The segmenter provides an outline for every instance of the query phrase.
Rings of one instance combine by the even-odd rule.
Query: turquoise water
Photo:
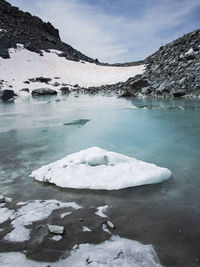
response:
[[[87,207],[106,204],[112,206],[109,213],[116,226],[116,233],[121,236],[148,243],[153,244],[162,263],[171,266],[198,266],[200,260],[199,256],[200,236],[200,140],[200,101],[179,99],[175,100],[153,100],[137,99],[129,100],[98,96],[58,97],[41,97],[37,98],[21,97],[14,102],[0,103],[0,192],[13,198],[16,202],[31,199],[46,199],[53,198],[64,201],[73,200]],[[76,152],[92,146],[96,146],[127,155],[168,168],[172,171],[173,177],[165,183],[115,191],[97,191],[64,189],[37,182],[28,176],[32,171],[44,165],[61,158],[71,153]]]

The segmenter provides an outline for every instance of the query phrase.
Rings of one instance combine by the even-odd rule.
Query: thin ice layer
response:
[[[141,267],[156,267],[161,266],[158,258],[152,246],[150,245],[144,245],[140,242],[118,237],[120,236],[114,236],[109,240],[104,242],[97,245],[91,244],[81,244],[78,248],[73,250],[68,258],[59,261],[55,263],[50,263],[50,266],[60,267],[63,266],[79,267],[88,266],[93,266],[97,267],[104,266],[136,267],[140,266]],[[16,266],[39,267],[46,267],[49,263],[41,263],[32,261],[27,259],[24,254],[17,252],[12,252],[10,253],[0,253],[0,264],[3,266],[13,266],[14,262]]]
[[[124,188],[148,184],[159,183],[170,178],[171,174],[171,171],[165,168],[158,167],[158,166],[116,153],[107,151],[97,147],[93,147],[70,155],[63,158],[62,159],[44,166],[32,172],[30,176],[39,181],[52,183],[58,186],[62,187],[82,189],[95,189],[116,190]]]

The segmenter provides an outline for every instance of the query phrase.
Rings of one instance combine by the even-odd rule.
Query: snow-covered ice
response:
[[[144,65],[136,66],[124,67],[102,66],[86,62],[83,64],[80,62],[70,61],[63,57],[59,57],[58,54],[62,52],[60,51],[53,50],[49,53],[43,51],[43,56],[41,56],[37,53],[32,52],[26,49],[21,45],[18,44],[18,47],[9,49],[10,58],[6,59],[0,58],[0,67],[1,79],[6,80],[5,87],[12,85],[15,93],[19,93],[19,90],[23,88],[27,88],[31,91],[38,88],[45,87],[57,90],[58,88],[53,86],[54,82],[64,83],[72,85],[78,84],[78,85],[86,88],[92,86],[98,86],[108,84],[113,84],[119,82],[123,82],[137,74],[142,74],[144,70]],[[41,76],[53,79],[48,86],[40,82],[32,82],[28,84],[23,83],[31,78],[39,77]],[[54,79],[57,75],[60,79]],[[24,92],[20,92],[20,94],[24,94]]]
[[[109,207],[110,206],[107,205],[103,206],[97,207],[97,212],[95,212],[95,214],[101,217],[106,218],[107,217],[104,213]]]
[[[97,245],[93,244],[80,244],[77,249],[72,250],[71,254],[68,258],[60,260],[54,263],[50,263],[50,266],[54,267],[61,267],[65,266],[78,267],[89,266],[87,265],[94,267],[107,266],[134,267],[147,267],[156,267],[161,266],[158,258],[152,246],[153,245],[145,245],[139,242],[119,237],[120,236],[112,236],[111,239]],[[25,257],[25,255],[19,252],[11,252],[7,253],[0,253],[0,266],[12,267],[14,263],[15,266],[38,267],[46,267],[49,263],[41,263],[30,260]]]
[[[78,209],[82,207],[80,206],[74,202],[71,202],[65,203],[55,200],[32,200],[34,201],[22,202],[18,203],[19,206],[24,205],[18,209],[14,214],[14,212],[9,210],[4,212],[3,214],[6,214],[6,218],[11,216],[12,214],[12,220],[11,224],[14,229],[4,237],[4,240],[14,242],[23,242],[29,240],[30,238],[31,229],[26,228],[26,226],[30,225],[34,222],[42,220],[49,217],[53,211],[58,209],[65,208],[71,208]]]
[[[5,222],[9,219],[13,219],[15,217],[15,213],[14,210],[11,210],[5,207],[5,208],[0,207],[0,224],[4,223]]]
[[[107,151],[97,147],[94,147],[69,155],[57,161],[44,166],[32,172],[30,176],[41,182],[49,182],[61,187],[84,189],[95,189],[116,190],[124,188],[148,184],[160,183],[170,178],[171,174],[171,171],[165,168],[158,167],[158,166],[116,153]]]

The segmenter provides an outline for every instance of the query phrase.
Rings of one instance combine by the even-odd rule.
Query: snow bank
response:
[[[11,216],[12,214],[12,220],[14,217],[14,219],[11,223],[11,224],[14,229],[4,237],[4,240],[14,242],[23,242],[29,240],[30,238],[31,229],[26,228],[26,226],[30,225],[34,222],[42,220],[49,217],[53,211],[62,208],[71,208],[78,209],[82,207],[80,206],[74,202],[63,203],[56,200],[33,200],[35,201],[23,202],[18,203],[19,206],[24,205],[15,212],[8,210],[9,211],[5,211],[5,214],[6,218]]]
[[[113,236],[111,239],[102,243],[97,245],[91,244],[81,244],[78,248],[71,251],[71,254],[68,258],[60,260],[55,263],[50,263],[49,266],[53,266],[57,267],[68,266],[74,267],[93,266],[97,267],[104,266],[109,266],[132,267],[145,266],[152,267],[156,267],[161,266],[158,258],[152,246],[150,245],[144,245],[140,242],[118,237],[120,236]],[[24,254],[17,252],[11,252],[7,253],[0,253],[0,265],[10,267],[15,263],[15,266],[38,267],[46,267],[49,263],[41,263],[30,260],[26,258]]]
[[[64,83],[73,85],[78,84],[78,85],[86,88],[92,86],[98,86],[108,84],[112,84],[125,81],[130,77],[143,73],[144,69],[144,65],[127,67],[118,67],[100,66],[93,63],[70,61],[63,57],[59,57],[58,55],[62,51],[51,50],[51,53],[43,52],[43,56],[25,49],[24,49],[22,45],[18,45],[16,49],[9,49],[10,59],[4,59],[0,57],[0,67],[1,79],[5,81],[4,87],[6,88],[12,84],[14,92],[19,93],[19,89],[26,88],[32,90],[34,89],[47,87],[56,90],[59,88],[52,85],[55,82]],[[32,82],[28,85],[23,82],[26,81],[30,78],[40,77],[41,76],[53,79],[52,80],[49,85],[39,82]],[[54,79],[58,77],[61,79]]]
[[[140,161],[136,159],[112,152],[107,151],[97,147],[93,147],[67,156],[60,160],[42,167],[32,172],[30,176],[39,181],[52,183],[58,186],[63,187],[83,189],[98,189],[115,190],[140,185],[158,183],[168,179],[171,175],[171,171],[165,168],[162,168],[155,165]]]

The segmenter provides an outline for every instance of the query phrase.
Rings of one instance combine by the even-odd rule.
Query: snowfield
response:
[[[116,190],[124,188],[148,184],[159,183],[170,178],[171,174],[171,171],[165,168],[158,167],[158,166],[116,153],[107,151],[97,147],[93,147],[67,156],[55,162],[42,167],[32,172],[30,176],[41,182],[49,182],[61,187],[84,189],[95,189]]]
[[[140,242],[118,237],[120,236],[112,236],[110,240],[104,242],[97,245],[93,244],[80,244],[77,248],[72,250],[71,254],[68,258],[60,260],[54,263],[47,263],[37,262],[27,259],[23,253],[18,252],[0,253],[0,266],[12,267],[13,265],[17,266],[36,267],[40,267],[53,266],[57,267],[70,266],[74,267],[93,266],[100,267],[105,266],[109,266],[132,267],[145,266],[152,267],[156,267],[161,266],[158,258],[155,251],[151,245],[144,245]]]
[[[144,70],[144,65],[127,67],[122,67],[100,66],[93,63],[83,62],[85,61],[78,62],[70,61],[63,57],[58,56],[62,51],[53,50],[49,53],[43,51],[43,56],[41,56],[37,53],[29,51],[19,44],[16,49],[13,48],[9,49],[10,59],[4,59],[0,57],[0,78],[5,81],[3,85],[3,89],[8,89],[11,84],[15,93],[19,93],[19,90],[23,88],[27,88],[31,91],[34,89],[48,87],[48,88],[58,90],[58,87],[53,86],[53,83],[58,82],[61,84],[64,83],[72,85],[78,84],[79,86],[87,88],[91,86],[99,86],[109,84],[113,84],[119,82],[123,82],[137,74],[142,74]],[[23,83],[31,78],[40,77],[40,76],[53,79],[48,85],[40,82],[32,82],[28,84]]]

